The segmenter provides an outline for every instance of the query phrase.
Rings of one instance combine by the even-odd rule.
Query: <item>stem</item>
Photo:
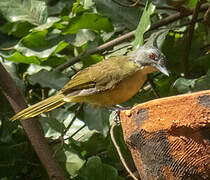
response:
[[[110,133],[112,141],[117,151],[121,161],[123,165],[127,171],[134,180],[138,180],[137,176],[136,178],[135,176],[131,171],[127,165],[125,161],[125,159],[124,159],[119,146],[118,146],[114,136],[114,127],[118,124],[114,123],[113,123],[112,127],[111,125]]]

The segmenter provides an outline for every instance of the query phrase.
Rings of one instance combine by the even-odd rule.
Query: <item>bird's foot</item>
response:
[[[132,107],[125,107],[118,105],[116,105],[112,107],[109,107],[109,110],[114,111],[114,116],[113,117],[114,121],[116,124],[120,124],[120,111],[123,110],[127,110],[131,108]]]

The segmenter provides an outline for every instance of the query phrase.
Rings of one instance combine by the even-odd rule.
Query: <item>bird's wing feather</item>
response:
[[[131,61],[126,58],[128,57],[123,56],[121,57],[114,57],[104,60],[85,69],[79,72],[70,80],[68,84],[66,84],[62,90],[63,94],[68,94],[81,90],[94,88],[96,92],[97,91],[102,91],[113,88],[116,84],[126,77],[136,72],[135,70],[137,69],[136,64]]]

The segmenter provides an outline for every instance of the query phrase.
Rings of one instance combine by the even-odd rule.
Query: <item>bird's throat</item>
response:
[[[141,68],[141,72],[144,74],[147,74],[157,71],[157,69],[155,67],[151,66],[144,66]]]

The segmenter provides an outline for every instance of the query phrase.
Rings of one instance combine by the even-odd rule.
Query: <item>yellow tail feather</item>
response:
[[[64,97],[64,95],[60,93],[59,93],[42,101],[27,108],[21,111],[14,116],[9,120],[14,121],[18,119],[22,120],[37,116],[38,115],[44,112],[46,112],[56,108],[64,104],[65,104]]]

